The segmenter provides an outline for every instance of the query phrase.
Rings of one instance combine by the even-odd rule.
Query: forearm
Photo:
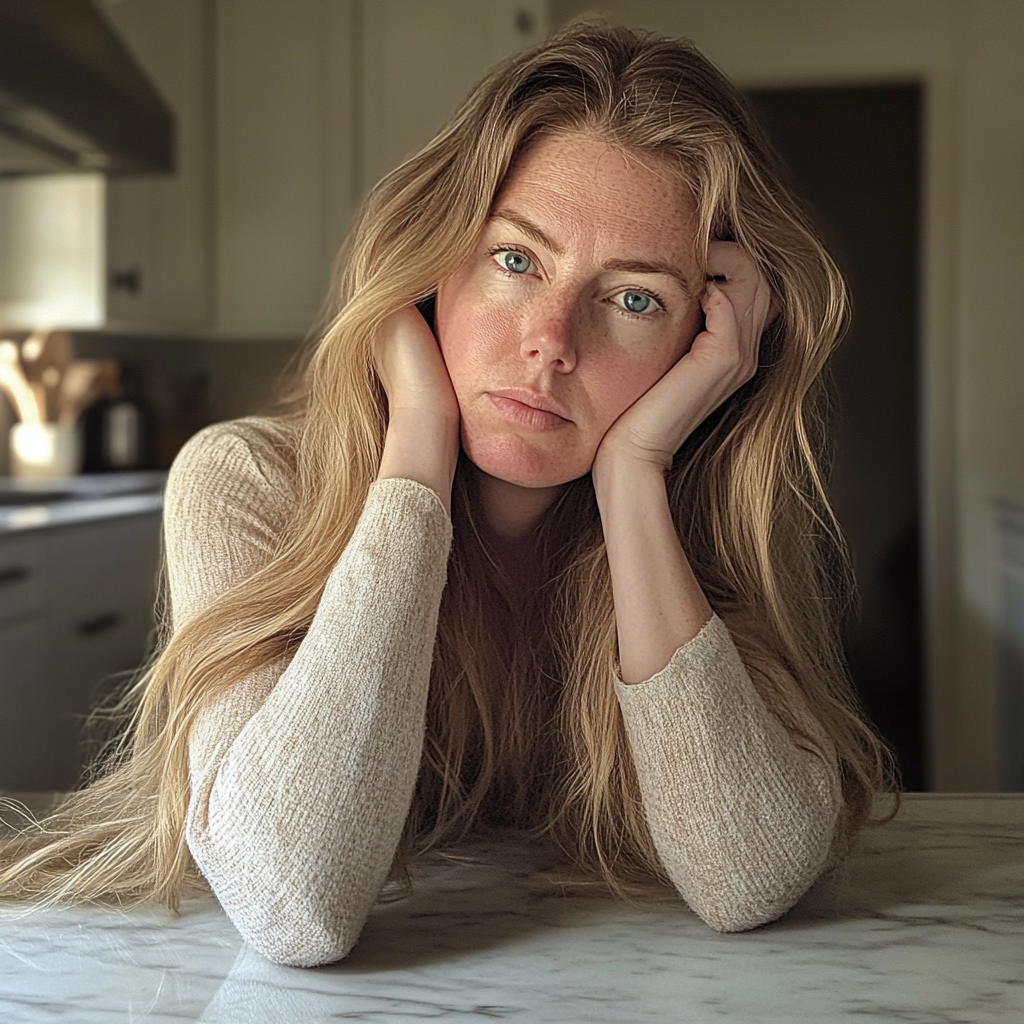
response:
[[[722,931],[744,930],[774,919],[791,907],[820,874],[828,858],[843,803],[833,744],[796,694],[790,693],[787,715],[798,723],[802,736],[797,743],[757,691],[723,622],[715,616],[695,639],[677,651],[667,668],[642,686],[618,686],[618,695],[651,833],[665,869],[685,900],[709,924]]]
[[[340,958],[353,943],[387,873],[404,824],[419,765],[429,673],[450,533],[449,521],[435,501],[421,490],[402,483],[372,493],[355,535],[329,578],[317,614],[289,666],[267,695],[246,693],[242,684],[226,696],[236,719],[248,717],[235,736],[219,722],[207,723],[193,741],[193,796],[189,817],[189,844],[197,861],[230,916],[250,943],[273,960],[304,966]]]
[[[819,874],[827,855],[842,802],[831,745],[816,722],[804,713],[791,679],[785,686],[811,743],[799,747],[756,689],[725,626],[713,613],[681,547],[671,515],[660,465],[624,460],[599,467],[595,480],[612,580],[623,684],[618,692],[649,825],[663,864],[684,898],[708,923],[722,930],[740,930],[771,920],[793,904]]]
[[[613,590],[622,681],[633,685],[654,676],[667,665],[677,649],[694,638],[713,613],[680,544],[671,515],[662,469],[659,464],[640,460],[607,460],[594,470],[594,484],[603,527]]]

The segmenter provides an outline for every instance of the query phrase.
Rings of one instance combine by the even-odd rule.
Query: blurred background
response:
[[[1024,268],[1024,9],[1018,0],[738,0],[639,0],[594,4],[548,0],[4,0],[0,10],[0,622],[0,789],[52,789],[72,785],[86,756],[77,738],[84,713],[146,651],[159,535],[159,486],[182,442],[207,423],[260,410],[317,319],[334,256],[366,188],[431,136],[487,67],[580,16],[595,16],[691,39],[748,93],[782,159],[787,177],[849,276],[855,311],[852,329],[834,362],[838,454],[830,488],[854,554],[862,606],[846,637],[852,672],[866,707],[898,753],[906,788],[975,791],[1024,788],[1024,345],[1018,308]]]

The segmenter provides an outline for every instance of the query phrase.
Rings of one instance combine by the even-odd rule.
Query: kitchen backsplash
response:
[[[166,468],[181,445],[192,433],[210,423],[259,412],[267,407],[281,378],[300,348],[294,341],[206,341],[136,337],[95,332],[75,332],[75,352],[84,359],[111,355],[121,363],[127,393],[143,407],[148,420],[150,468]],[[0,394],[0,437],[6,438],[13,414],[6,400]],[[0,446],[0,476],[9,473],[9,456],[6,443]]]

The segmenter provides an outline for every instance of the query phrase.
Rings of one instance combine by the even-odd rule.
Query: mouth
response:
[[[568,425],[573,422],[562,405],[548,396],[524,389],[512,389],[488,390],[487,396],[500,416],[508,421],[529,429],[546,430],[557,429]]]

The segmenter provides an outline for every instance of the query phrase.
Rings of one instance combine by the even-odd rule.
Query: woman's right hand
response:
[[[389,421],[378,479],[397,478],[413,479],[434,490],[449,511],[451,487],[458,456],[460,416],[458,402],[440,350],[431,329],[415,306],[410,305],[395,312],[384,321],[374,348],[374,364],[388,397]]]

